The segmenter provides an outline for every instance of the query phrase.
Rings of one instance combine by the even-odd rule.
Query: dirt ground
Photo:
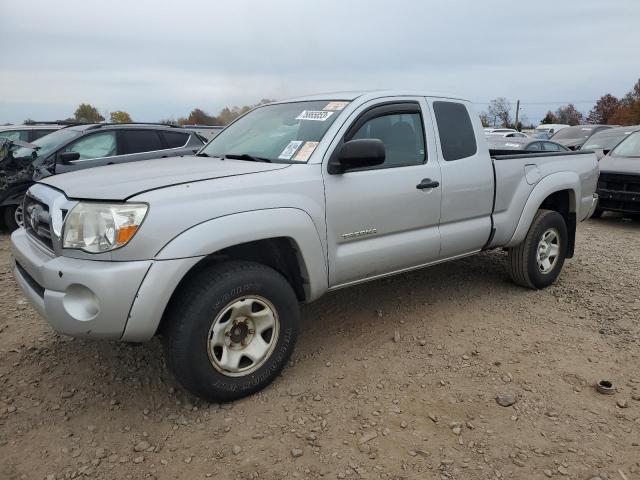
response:
[[[0,237],[0,479],[94,478],[99,479],[288,479],[292,478],[387,479],[640,479],[640,223],[607,216],[580,225],[575,258],[567,262],[558,283],[543,291],[530,291],[512,285],[506,277],[503,252],[493,252],[337,292],[303,308],[302,334],[290,365],[273,385],[258,395],[227,405],[208,405],[186,395],[164,368],[159,341],[137,346],[108,342],[80,341],[56,335],[26,302],[13,281],[7,234]],[[616,395],[599,395],[592,386],[599,379],[610,379],[618,389]],[[513,401],[513,406],[499,406],[495,397]]]

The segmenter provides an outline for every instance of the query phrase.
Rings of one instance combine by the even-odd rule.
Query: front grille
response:
[[[26,194],[24,204],[24,222],[27,233],[53,252],[53,243],[51,231],[51,225],[49,209],[48,205]]]
[[[601,173],[598,182],[599,208],[606,210],[617,211],[636,214],[640,212],[640,175],[627,174]]]

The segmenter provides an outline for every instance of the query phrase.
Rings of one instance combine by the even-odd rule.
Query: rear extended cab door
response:
[[[440,218],[441,191],[439,187],[441,177],[430,111],[424,97],[391,97],[371,100],[362,104],[348,116],[326,153],[322,167],[325,189],[329,276],[330,287],[335,288],[405,270],[437,261],[440,255],[440,234],[438,226]],[[336,174],[329,173],[328,165],[331,158],[343,143],[354,138],[377,138],[383,141],[387,150],[385,164]],[[430,188],[417,187],[428,183],[427,179],[436,187]]]
[[[441,185],[442,202],[440,222],[440,232],[442,240],[441,259],[445,259],[468,254],[481,250],[488,241],[492,232],[492,216],[494,197],[494,172],[492,162],[484,136],[483,128],[479,119],[469,102],[453,99],[435,97],[426,99],[434,116],[433,128],[441,169],[442,180]]]

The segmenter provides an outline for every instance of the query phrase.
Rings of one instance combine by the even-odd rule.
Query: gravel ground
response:
[[[158,341],[139,346],[75,340],[54,334],[28,305],[12,279],[7,235],[0,237],[0,479],[52,479],[85,477],[104,479],[280,479],[284,478],[395,479],[538,479],[553,478],[633,480],[640,477],[640,223],[609,216],[580,225],[575,259],[568,261],[558,283],[543,291],[529,291],[510,284],[505,273],[504,253],[493,252],[337,292],[303,308],[302,335],[289,369],[266,391],[233,404],[208,405],[186,395],[165,370]],[[592,385],[599,379],[613,380],[618,392],[610,396],[597,393]]]

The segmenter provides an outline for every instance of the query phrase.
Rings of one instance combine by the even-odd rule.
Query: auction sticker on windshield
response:
[[[304,110],[295,118],[298,120],[326,121],[334,112],[332,111],[321,111]]]
[[[332,101],[327,104],[323,109],[323,110],[328,111],[340,111],[344,109],[348,104],[350,102],[342,101]]]
[[[290,160],[303,142],[304,141],[290,141],[289,143],[281,153],[278,157],[278,159],[286,160]]]
[[[295,161],[304,162],[308,161],[318,144],[320,142],[311,141],[307,141],[300,149],[293,159]]]

